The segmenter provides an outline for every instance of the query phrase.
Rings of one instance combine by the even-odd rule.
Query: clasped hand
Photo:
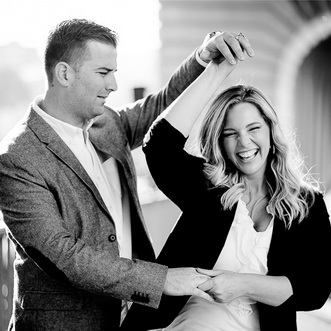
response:
[[[198,296],[210,301],[214,301],[212,297],[207,293],[198,287],[210,279],[210,276],[199,272],[194,268],[169,268],[166,280],[164,287],[164,294],[173,296],[192,295]]]
[[[245,53],[250,57],[254,57],[254,51],[248,39],[242,34],[237,34],[230,32],[221,32],[223,33],[212,35],[207,35],[198,51],[201,59],[206,62],[212,61],[213,60],[219,63],[225,59],[232,64],[236,64],[236,58],[242,61],[245,59]]]
[[[232,301],[238,298],[246,295],[244,279],[244,274],[223,270],[210,270],[202,269],[198,268],[197,271],[202,274],[211,277],[206,281],[198,286],[199,289],[209,294],[216,302],[225,303]]]
[[[173,296],[190,295],[195,295],[210,301],[214,301],[222,303],[226,303],[246,295],[247,285],[245,288],[245,274],[237,273],[224,270],[210,270],[198,268],[169,268],[164,290],[164,294]]]

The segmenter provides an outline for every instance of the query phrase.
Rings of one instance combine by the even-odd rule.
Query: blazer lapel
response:
[[[170,267],[190,267],[194,266],[209,269],[213,268],[223,248],[235,214],[237,204],[230,210],[226,210],[222,209],[220,201],[221,191],[216,189],[206,195],[205,200],[201,200],[199,206],[192,206],[191,210],[183,212],[168,238],[157,259],[159,263],[167,265]]]
[[[131,153],[131,149],[126,135],[124,131],[120,116],[114,111],[107,108],[103,115],[97,117],[89,131],[91,141],[95,147],[105,160],[112,157],[120,164],[128,186],[129,192],[133,192],[132,197],[133,201],[142,220],[143,218],[137,191],[136,173],[133,159]]]
[[[286,240],[288,240],[286,236],[288,232],[285,226],[284,222],[277,217],[274,217],[274,226],[268,254],[268,274],[273,275],[279,271],[285,264],[285,259],[283,258],[287,256],[292,252],[287,252],[286,250],[288,246],[286,244]]]
[[[202,258],[200,265],[206,264],[206,266],[209,270],[213,268],[223,248],[232,224],[234,219],[235,213],[237,207],[237,203],[231,210],[223,210],[215,214],[214,220],[214,226],[209,228],[209,232],[205,237],[210,239],[205,242],[206,247],[205,250],[205,260]],[[220,203],[218,200],[217,202],[220,207]],[[220,198],[216,199],[219,200]]]
[[[92,191],[95,197],[105,211],[109,214],[109,212],[98,190],[93,182],[87,173],[84,168],[70,149],[65,143],[51,127],[31,108],[31,112],[28,118],[27,123],[30,128],[36,135],[42,143],[44,143],[49,150],[78,176],[83,183]]]

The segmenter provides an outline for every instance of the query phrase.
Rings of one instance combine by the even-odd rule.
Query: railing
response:
[[[15,256],[15,250],[13,244],[9,241],[3,228],[1,228],[1,221],[0,224],[0,330],[7,330],[8,325],[11,315],[12,311],[13,297],[13,263]]]

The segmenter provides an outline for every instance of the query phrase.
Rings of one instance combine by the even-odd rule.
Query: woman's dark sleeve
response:
[[[160,190],[182,210],[187,206],[192,206],[192,203],[199,202],[201,195],[205,191],[206,181],[203,172],[203,159],[188,154],[184,149],[186,138],[165,119],[161,119],[153,124],[145,138],[143,146],[143,150],[146,156],[147,163],[154,181]]]
[[[309,215],[295,228],[293,235],[293,239],[295,246],[293,250],[296,254],[293,257],[293,272],[289,275],[289,279],[292,285],[293,291],[293,297],[297,311],[303,311],[319,309],[323,306],[330,294],[331,288],[331,231],[330,220],[324,200],[321,194],[316,194],[314,203],[310,209]]]
[[[315,194],[315,200],[306,218],[299,223],[293,223],[289,229],[285,230],[276,230],[282,227],[275,223],[274,232],[268,256],[269,275],[279,276],[286,275],[291,283],[293,291],[293,295],[281,305],[275,308],[279,310],[286,307],[286,310],[303,311],[315,310],[321,308],[329,297],[331,290],[331,229],[329,216],[326,207],[325,203],[321,194]]]
[[[331,229],[329,217],[323,198],[321,194],[316,194],[314,203],[310,209],[308,216],[299,224],[292,224],[291,228],[286,230],[280,222],[274,224],[274,232],[268,256],[269,275],[278,276],[287,276],[291,283],[293,291],[293,295],[282,304],[276,307],[260,303],[258,303],[261,330],[296,330],[296,311],[307,311],[319,309],[326,303],[331,291]]]

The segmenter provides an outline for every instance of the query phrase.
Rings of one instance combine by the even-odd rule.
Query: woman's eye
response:
[[[261,128],[258,126],[250,128],[249,132],[250,131],[255,131]]]
[[[223,133],[223,137],[226,138],[227,138],[235,136],[236,133],[234,132],[225,132],[227,133]]]

